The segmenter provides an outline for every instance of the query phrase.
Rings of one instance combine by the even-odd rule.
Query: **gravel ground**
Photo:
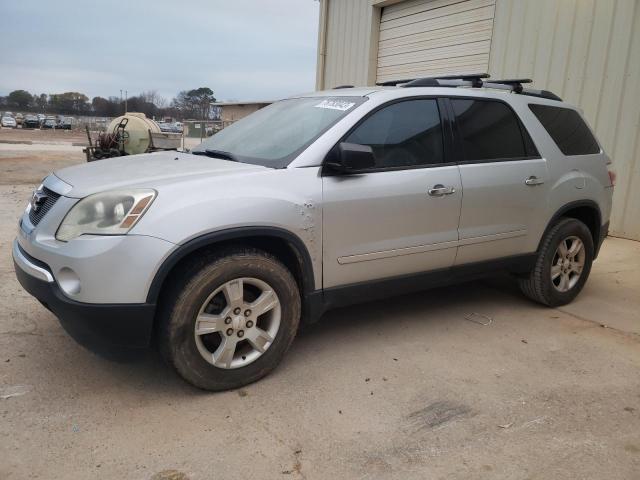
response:
[[[638,479],[640,464],[640,243],[608,238],[582,295],[570,306],[551,310],[526,301],[507,278],[475,282],[330,312],[320,322],[301,333],[281,366],[270,377],[241,390],[215,394],[200,392],[185,384],[150,351],[135,363],[112,363],[77,346],[63,331],[53,316],[20,288],[14,277],[10,248],[17,220],[30,193],[48,169],[83,160],[73,154],[23,154],[0,158],[0,442],[0,478],[129,479],[426,479]],[[493,319],[488,326],[464,318],[475,312]],[[482,316],[467,317],[487,324]]]
[[[30,141],[35,142],[48,142],[52,143],[63,142],[87,142],[87,137],[85,131],[81,129],[71,130],[35,129],[17,128],[13,129],[5,128],[0,128],[0,142],[26,142]]]

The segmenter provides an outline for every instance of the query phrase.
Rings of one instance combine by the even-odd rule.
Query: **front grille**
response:
[[[29,214],[29,218],[31,222],[36,227],[44,217],[57,201],[59,199],[60,195],[43,186],[42,191],[47,197],[44,202],[37,211],[37,212],[30,208]]]

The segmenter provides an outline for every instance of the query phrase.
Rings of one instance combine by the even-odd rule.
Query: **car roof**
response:
[[[520,94],[504,89],[482,87],[478,88],[465,86],[453,87],[417,87],[405,88],[398,86],[372,86],[370,87],[342,87],[334,89],[312,92],[294,96],[289,98],[312,97],[374,97],[379,100],[389,100],[421,96],[445,96],[452,97],[456,96],[467,97],[488,98],[507,101],[509,103],[518,103],[527,104],[536,103],[563,107],[575,109],[575,107],[562,101],[535,96]]]
[[[359,96],[363,97],[368,96],[380,89],[380,87],[341,87],[335,89],[311,92],[295,95],[289,98],[319,97],[331,97],[348,96],[355,97]]]

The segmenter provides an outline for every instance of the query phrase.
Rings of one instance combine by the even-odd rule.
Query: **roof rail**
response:
[[[536,97],[549,99],[559,101],[563,100],[551,91],[524,88],[523,84],[533,83],[531,79],[508,79],[486,80],[491,77],[486,73],[480,73],[478,74],[448,75],[434,77],[430,77],[382,82],[377,84],[380,86],[400,86],[404,88],[423,87],[464,87],[481,88],[481,87],[507,90],[517,94],[521,94]]]
[[[511,79],[493,80],[493,79],[485,83],[485,87],[488,84],[496,84],[512,86],[515,93],[522,93],[523,89],[522,84],[526,84],[534,82],[530,79]]]
[[[379,86],[395,86],[413,81],[414,79],[402,79],[400,80],[391,80],[383,82],[378,82],[374,85]]]
[[[352,85],[341,85],[333,87],[334,91],[336,89],[341,89],[354,88],[354,86]]]
[[[563,101],[562,98],[550,91],[546,90],[524,89],[520,94],[536,97],[542,98],[559,101]]]
[[[547,90],[543,90],[524,88],[522,84],[532,83],[534,81],[530,79],[504,79],[502,80],[491,80],[484,83],[484,86],[488,88],[495,88],[504,85],[509,86],[514,93],[530,96],[549,99],[559,101],[563,99],[552,92]]]

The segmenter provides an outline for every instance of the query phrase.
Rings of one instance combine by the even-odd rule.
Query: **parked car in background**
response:
[[[15,116],[16,124],[18,125],[22,125],[23,123],[24,117],[22,113],[17,113]]]
[[[158,125],[161,131],[162,132],[171,133],[175,131],[173,127],[170,123],[160,122]]]
[[[40,122],[37,116],[32,114],[28,114],[24,117],[23,124],[23,128],[28,128],[32,129],[39,128],[40,126]]]
[[[16,128],[17,126],[16,120],[12,117],[6,115],[1,118],[0,123],[2,127],[9,128]]]
[[[179,133],[183,133],[183,123],[181,122],[176,122],[173,124],[176,132]]]
[[[57,123],[55,119],[56,118],[46,118],[43,123],[41,128],[46,129],[53,129],[57,128]]]
[[[66,130],[70,130],[74,127],[76,123],[75,118],[71,117],[64,117],[64,118],[60,120],[60,122],[58,126],[58,128]]]
[[[46,115],[41,113],[39,114],[37,114],[37,117],[40,125],[41,127],[46,118]]]

